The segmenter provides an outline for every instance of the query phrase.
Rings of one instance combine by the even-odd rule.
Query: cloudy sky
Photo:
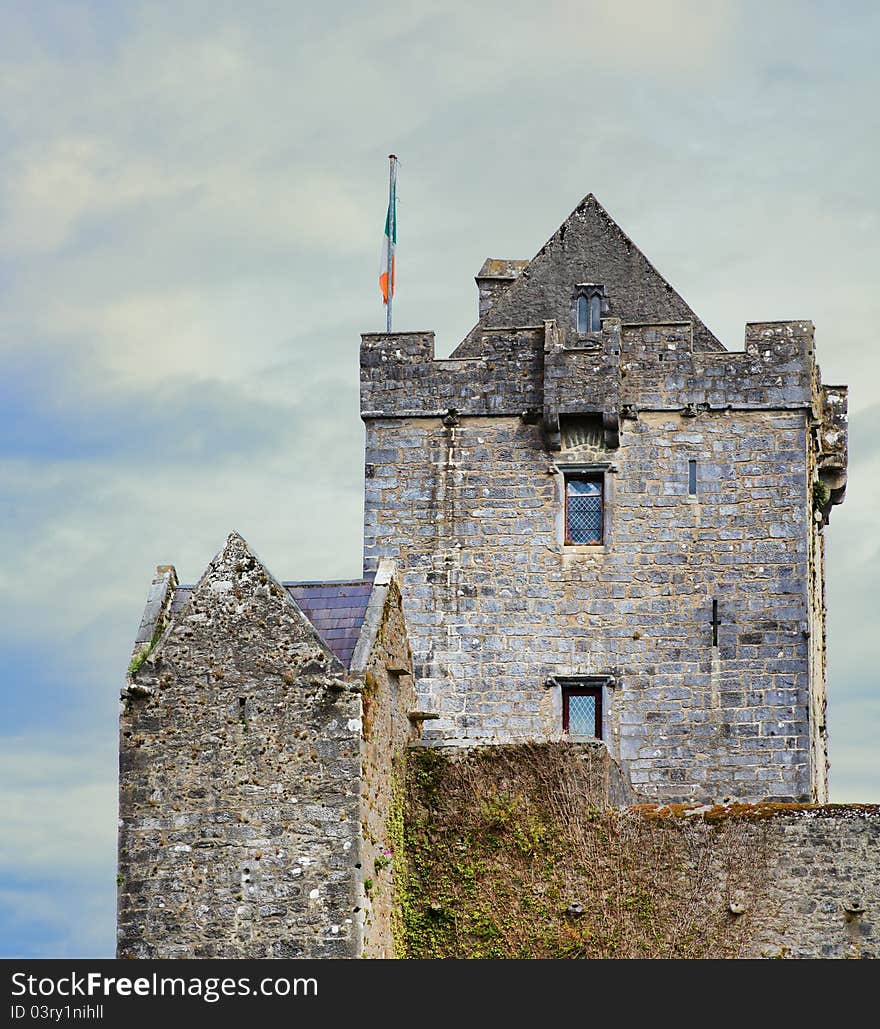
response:
[[[384,326],[376,276],[387,189],[387,153],[401,155],[398,329],[436,329],[439,354],[449,353],[476,318],[474,275],[486,256],[530,258],[590,190],[731,349],[740,349],[746,320],[812,318],[825,382],[851,384],[850,494],[827,531],[832,799],[880,801],[880,697],[875,690],[878,634],[874,585],[880,578],[880,350],[874,341],[880,259],[877,184],[880,8],[872,3],[574,0],[324,3],[209,0],[0,0],[0,525],[6,553],[0,569],[0,733],[0,956],[112,956],[114,946],[117,701],[152,570],[173,562],[185,582],[195,580],[233,527],[241,532],[280,578],[339,578],[360,573],[362,434],[357,401],[358,333]]]

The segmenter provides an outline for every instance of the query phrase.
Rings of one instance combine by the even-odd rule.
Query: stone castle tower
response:
[[[433,731],[455,737],[550,737],[566,730],[603,739],[641,797],[669,801],[733,798],[827,799],[822,531],[832,505],[843,500],[846,478],[846,388],[821,385],[810,322],[747,324],[744,352],[728,352],[590,195],[586,197],[531,262],[487,260],[479,274],[480,321],[448,360],[434,360],[431,332],[363,336],[361,410],[366,426],[365,575],[383,555],[398,561],[421,703],[440,715]]]
[[[364,558],[362,579],[324,583],[278,582],[235,533],[196,586],[181,586],[171,565],[156,570],[123,697],[120,737],[119,953],[134,956],[382,956],[392,953],[393,908],[382,889],[402,815],[394,771],[409,748],[565,739],[601,747],[613,796],[652,802],[827,801],[823,531],[847,484],[846,387],[822,385],[810,321],[747,324],[743,352],[726,349],[590,195],[530,262],[488,259],[478,275],[479,321],[449,359],[435,360],[433,332],[365,334],[361,351],[361,414],[366,427]]]

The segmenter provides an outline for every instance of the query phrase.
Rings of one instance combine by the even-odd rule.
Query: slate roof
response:
[[[332,651],[348,669],[364,619],[373,584],[372,579],[340,582],[282,583]]]
[[[314,582],[282,582],[284,587],[309,620],[331,651],[349,668],[352,656],[364,619],[373,584],[372,579]],[[170,609],[172,617],[178,613],[188,601],[194,589],[193,585],[181,585],[175,590]]]

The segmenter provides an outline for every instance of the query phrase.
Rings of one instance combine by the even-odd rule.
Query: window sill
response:
[[[556,552],[563,556],[567,555],[598,556],[609,552],[609,547],[607,543],[584,544],[574,544],[568,543],[556,545]]]

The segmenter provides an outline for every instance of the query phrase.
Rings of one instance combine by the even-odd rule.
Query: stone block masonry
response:
[[[131,659],[120,720],[119,955],[125,957],[877,957],[877,807],[827,805],[827,763],[824,532],[847,487],[847,387],[822,385],[810,321],[749,323],[742,350],[730,353],[590,195],[530,261],[488,259],[477,276],[480,320],[448,359],[435,360],[433,332],[365,334],[361,346],[361,414],[366,426],[363,580],[280,584],[234,532],[196,587],[181,586],[171,565],[157,568]]]
[[[596,241],[579,237],[598,215],[587,202],[534,260],[494,294],[493,304],[450,360],[435,361],[432,333],[364,335],[361,358],[361,410],[366,425],[364,569],[386,556],[399,560],[420,704],[440,715],[432,733],[463,739],[550,739],[562,732],[563,682],[601,682],[602,737],[642,798],[653,800],[823,800],[827,798],[823,528],[846,483],[846,389],[822,386],[809,321],[747,324],[743,352],[724,351],[697,321],[628,321],[614,316],[639,306],[631,282],[601,282],[611,310],[598,331],[577,335],[564,312],[580,275],[562,258],[588,252]],[[602,483],[602,538],[597,545],[574,545],[565,538],[566,476],[588,474]],[[615,269],[632,268],[624,238],[610,234]],[[680,302],[649,277],[659,311]],[[533,323],[516,327],[500,324],[506,309]],[[550,291],[547,276],[563,276]]]
[[[118,953],[120,957],[353,957],[391,952],[390,873],[376,881],[391,850],[392,768],[396,757],[419,732],[410,718],[412,671],[398,588],[388,563],[378,573],[350,672],[330,650],[281,584],[274,580],[240,537],[234,533],[124,688],[120,727],[120,819],[118,877]],[[153,584],[147,615],[160,615],[170,604],[156,605]],[[162,582],[170,587],[177,579],[163,569]]]
[[[356,890],[353,855],[358,847],[360,696],[348,688],[345,670],[240,538],[233,536],[195,589],[193,596],[125,690],[120,728],[119,955],[137,957],[354,957],[360,946],[355,920]]]
[[[724,412],[689,419],[673,413],[653,413],[625,423],[609,476],[606,545],[569,549],[558,536],[564,461],[547,453],[540,427],[509,418],[469,418],[452,427],[437,419],[371,420],[367,458],[378,470],[367,482],[366,558],[393,552],[401,566],[421,703],[442,715],[437,727],[453,737],[550,738],[561,730],[554,676],[608,675],[605,734],[612,755],[626,767],[636,790],[644,797],[671,799],[810,797],[806,667],[808,617],[805,569],[810,518],[805,476],[792,475],[791,464],[806,457],[805,423],[801,413],[780,414],[771,425],[759,412]],[[698,459],[699,494],[688,497],[688,459]],[[712,598],[719,600],[718,646],[712,646]],[[578,458],[607,459],[608,454],[580,451]]]
[[[743,956],[782,958],[880,958],[880,808],[876,805],[831,805],[787,813],[782,812],[768,824],[768,873],[759,902],[753,905],[752,932]]]
[[[398,950],[412,958],[880,958],[880,807],[874,805],[731,804],[727,805],[608,807],[604,801],[606,778],[601,752],[570,741],[498,746],[415,748],[411,751],[406,835],[411,863],[402,885],[407,916]]]
[[[360,878],[362,883],[363,931],[362,957],[387,958],[395,956],[394,943],[396,914],[395,897],[397,875],[405,866],[403,839],[405,757],[408,745],[421,736],[422,722],[416,709],[412,658],[398,583],[390,577],[387,563],[377,573],[372,602],[375,625],[365,625],[363,657],[356,653],[351,672],[363,674],[362,705]]]

